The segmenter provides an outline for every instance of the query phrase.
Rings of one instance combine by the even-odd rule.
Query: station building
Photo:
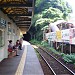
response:
[[[31,21],[34,13],[33,9],[34,11],[34,0],[24,0],[26,1],[22,0],[0,0],[0,63],[4,58],[8,58],[8,49],[7,51],[8,47],[9,40],[12,40],[14,45],[16,41],[17,40],[18,40],[23,37],[23,34],[28,31],[31,25]]]
[[[4,60],[3,59],[8,57],[8,49],[7,51],[8,45],[8,41],[11,40],[13,41],[13,44],[15,44],[16,40],[20,39],[22,37],[22,33],[19,27],[17,27],[15,23],[11,20],[10,19],[8,16],[1,11],[0,12],[0,61]]]

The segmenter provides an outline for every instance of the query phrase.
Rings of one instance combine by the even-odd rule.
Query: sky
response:
[[[67,1],[72,8],[74,14],[75,12],[75,4],[74,0],[64,0]]]
[[[71,12],[73,13],[69,15],[71,16],[70,19],[75,25],[75,4],[74,0],[64,0],[68,2],[68,3],[71,7],[73,12]]]
[[[75,4],[74,0],[66,0],[71,6],[74,12],[75,12]]]

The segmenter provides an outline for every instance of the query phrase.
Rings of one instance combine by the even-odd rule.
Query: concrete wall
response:
[[[8,57],[8,49],[7,51],[8,47],[8,40],[12,40],[14,45],[17,39],[19,39],[20,33],[20,29],[14,24],[16,23],[12,23],[14,22],[8,18],[8,16],[1,11],[0,12],[0,18],[3,18],[6,22],[6,27],[4,28],[0,27],[0,30],[1,28],[4,34],[3,36],[4,38],[4,44],[1,48],[0,46],[0,61],[4,60],[3,59]],[[9,22],[11,23],[10,28],[11,28],[11,32],[8,32],[8,24],[9,26],[8,22]],[[17,29],[18,29],[18,30],[17,31]]]

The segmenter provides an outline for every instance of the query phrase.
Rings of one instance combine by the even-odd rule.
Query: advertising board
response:
[[[70,31],[70,44],[75,44],[75,28],[71,28]]]
[[[51,32],[46,34],[46,38],[51,41],[64,42],[64,43],[75,44],[75,28],[69,28],[71,29],[60,30],[62,31]]]
[[[50,41],[56,41],[56,32],[51,32],[49,37],[50,39]]]
[[[56,31],[56,38],[57,42],[62,42],[62,32],[60,31]]]
[[[62,42],[64,42],[69,43],[70,39],[70,33],[69,29],[64,29],[66,30],[62,30]]]

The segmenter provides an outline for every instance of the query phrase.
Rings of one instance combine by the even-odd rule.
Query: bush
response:
[[[40,42],[36,40],[31,40],[30,42],[33,44],[38,45],[36,44],[40,44]]]
[[[42,40],[41,45],[45,47],[48,46],[49,46],[47,41],[43,41]]]
[[[75,54],[72,54],[68,55],[70,54],[65,55],[64,53],[63,58],[65,62],[67,62],[71,63],[75,63]]]

